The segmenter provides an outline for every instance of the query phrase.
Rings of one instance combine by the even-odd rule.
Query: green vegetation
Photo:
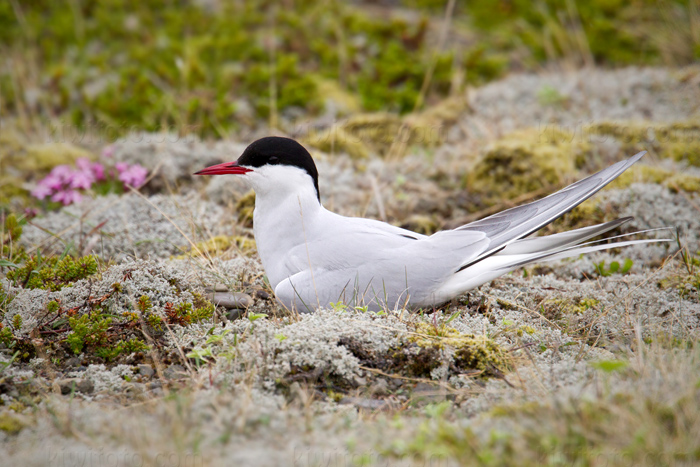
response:
[[[324,109],[324,99],[330,96],[348,110],[408,112],[430,99],[445,97],[467,83],[479,84],[496,78],[510,67],[535,68],[545,60],[569,59],[581,64],[688,63],[700,57],[700,44],[693,32],[690,0],[620,0],[615,2],[548,0],[533,3],[522,0],[476,1],[457,5],[451,19],[454,35],[470,37],[469,44],[439,49],[431,35],[441,24],[445,2],[406,2],[421,10],[410,19],[384,8],[370,12],[360,6],[338,1],[300,0],[291,9],[272,2],[223,0],[208,8],[192,1],[174,3],[163,0],[85,0],[70,5],[43,0],[28,3],[4,2],[0,8],[0,51],[10,65],[0,71],[0,89],[5,110],[12,114],[60,121],[56,134],[66,140],[76,136],[75,129],[100,132],[112,138],[133,128],[152,131],[167,128],[219,137],[264,117],[277,126],[280,112],[297,107],[312,115]],[[562,97],[541,89],[541,100],[557,105],[565,103]]]
[[[62,346],[72,354],[86,353],[89,357],[112,361],[123,355],[149,350],[141,334],[134,335],[142,320],[155,337],[163,336],[164,323],[184,326],[211,319],[216,307],[198,293],[192,293],[192,301],[184,301],[178,304],[166,303],[163,308],[156,311],[148,296],[140,296],[136,305],[138,312],[130,311],[119,313],[118,309],[126,304],[131,309],[131,302],[124,292],[124,282],[111,284],[111,290],[101,297],[87,296],[84,305],[66,309],[59,299],[51,300],[46,303],[39,319],[30,330],[23,329],[24,319],[21,313],[16,313],[6,320],[7,325],[0,324],[0,343],[19,352],[19,356],[24,362],[36,354],[36,336],[43,336],[41,346],[49,349],[49,353],[60,359],[63,355]],[[14,214],[8,214],[5,218],[2,232],[3,246],[0,266],[6,269],[5,275],[12,286],[25,289],[41,289],[54,292],[70,287],[75,287],[78,281],[94,279],[99,269],[98,259],[92,255],[82,257],[27,255],[17,244],[22,232],[21,223]],[[5,317],[14,298],[0,283],[0,320]],[[183,292],[173,283],[177,296]],[[129,275],[125,275],[124,281],[133,280]]]
[[[98,259],[92,255],[76,258],[69,256],[61,258],[55,256],[43,257],[37,255],[29,258],[24,265],[8,272],[6,277],[17,286],[32,289],[38,288],[55,291],[61,290],[65,286],[71,286],[76,281],[88,278],[96,273],[98,269]]]
[[[309,0],[295,2],[294,9],[283,8],[272,2],[245,1],[241,2],[224,1],[213,11],[191,2],[114,0],[106,2],[86,1],[69,8],[54,2],[42,1],[19,5],[19,13],[9,3],[0,6],[0,41],[4,55],[23,62],[31,55],[39,67],[39,76],[25,76],[26,67],[11,67],[0,76],[0,87],[10,113],[27,109],[22,86],[36,85],[44,90],[34,108],[59,113],[66,125],[107,130],[112,134],[121,134],[133,127],[150,131],[172,126],[205,134],[219,134],[257,116],[275,119],[277,112],[295,106],[312,113],[323,108],[323,96],[318,91],[320,79],[338,80],[368,110],[389,109],[402,112],[414,109],[428,66],[433,66],[432,90],[439,95],[449,92],[453,58],[452,53],[428,51],[425,39],[427,18],[414,24],[401,19],[373,17],[343,2],[320,2]]]
[[[599,0],[588,1],[542,0],[535,2],[524,0],[471,1],[466,9],[474,24],[485,36],[483,40],[497,50],[521,50],[521,59],[530,64],[547,60],[566,59],[582,64],[677,64],[687,64],[700,57],[700,42],[693,32],[694,4],[692,0],[617,0],[613,1]]]
[[[605,261],[601,261],[601,262],[595,265],[596,271],[600,276],[604,277],[608,277],[612,275],[617,273],[621,274],[625,274],[629,272],[633,265],[633,261],[627,257],[621,266],[618,261],[612,261],[609,266],[606,266]]]

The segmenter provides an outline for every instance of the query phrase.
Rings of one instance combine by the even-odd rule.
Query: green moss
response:
[[[171,324],[183,325],[183,326],[200,322],[211,319],[215,310],[215,306],[209,301],[205,299],[199,294],[193,294],[195,298],[193,303],[185,302],[175,306],[171,304],[166,305],[165,313],[167,317],[167,321]]]
[[[96,273],[98,269],[97,257],[91,255],[78,258],[67,256],[60,260],[57,256],[47,257],[31,256],[22,267],[11,270],[7,273],[7,278],[17,286],[33,289],[37,288],[55,291],[59,290],[66,286],[71,286],[76,281],[88,278]]]
[[[205,241],[196,243],[196,247],[191,248],[187,253],[176,256],[175,259],[183,259],[203,255],[207,257],[212,257],[220,255],[226,251],[233,250],[249,255],[255,253],[255,239],[245,236],[226,236],[225,235],[212,237]]]
[[[9,348],[14,341],[14,336],[12,332],[9,328],[5,327],[0,322],[0,343],[2,343]]]
[[[67,336],[66,341],[74,353],[78,354],[82,352],[85,346],[100,346],[106,343],[108,339],[107,331],[112,321],[111,317],[104,317],[96,313],[94,314],[87,314],[77,317],[73,317],[69,318],[69,325],[73,331]]]
[[[595,307],[600,303],[598,299],[580,297],[576,299],[549,299],[541,302],[541,311],[544,316],[551,320],[556,320],[567,319],[569,316],[581,314],[591,308]]]
[[[416,326],[415,334],[411,334],[408,340],[431,353],[438,355],[436,351],[445,347],[450,347],[455,350],[454,363],[457,368],[464,371],[479,371],[489,374],[495,369],[504,370],[510,366],[505,352],[493,341],[483,336],[475,336],[462,333],[451,327],[443,325],[436,329],[433,325],[419,321]]]
[[[499,201],[506,197],[515,197],[563,185],[576,174],[576,159],[585,159],[591,152],[591,146],[588,142],[576,137],[571,133],[549,128],[544,131],[533,129],[514,132],[491,145],[472,171],[465,176],[464,183],[469,189]]]
[[[17,417],[5,411],[6,412],[0,413],[0,429],[4,432],[9,435],[15,435],[19,433],[25,426]]]
[[[112,361],[121,355],[125,355],[137,352],[146,352],[149,348],[144,342],[134,337],[128,340],[120,340],[110,347],[101,347],[96,350],[95,355],[108,361]]]
[[[97,356],[107,361],[111,361],[119,356],[136,352],[148,351],[148,347],[143,341],[135,337],[128,339],[118,339],[115,333],[111,331],[113,321],[112,317],[103,314],[98,311],[79,316],[69,318],[69,324],[72,331],[66,338],[66,342],[75,355],[89,349]]]

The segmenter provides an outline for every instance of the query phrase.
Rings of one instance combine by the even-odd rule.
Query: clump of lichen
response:
[[[591,144],[564,131],[549,128],[545,133],[532,129],[515,132],[492,144],[475,167],[465,178],[464,183],[469,189],[501,200],[505,197],[515,197],[545,189],[550,190],[567,182],[576,172],[576,162],[585,160],[591,151]]]

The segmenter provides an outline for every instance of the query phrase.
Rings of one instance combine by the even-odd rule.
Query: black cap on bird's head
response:
[[[286,165],[299,168],[305,171],[313,180],[317,195],[320,199],[318,184],[318,171],[310,154],[300,143],[290,138],[271,136],[256,140],[247,147],[237,161],[212,166],[195,173],[197,175],[242,174],[253,171],[257,168],[269,165]]]

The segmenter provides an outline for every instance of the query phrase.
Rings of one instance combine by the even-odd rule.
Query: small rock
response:
[[[65,363],[67,367],[79,367],[81,364],[81,359],[77,357],[73,357],[71,358],[67,359]]]
[[[414,393],[432,393],[436,391],[437,389],[435,385],[433,384],[428,383],[424,382],[417,383],[413,390]]]
[[[90,394],[94,392],[94,384],[92,380],[85,378],[87,379],[81,379],[78,383],[76,387],[77,390],[82,393],[86,394]]]
[[[228,286],[227,286],[224,284],[220,283],[216,283],[213,288],[214,291],[217,292],[228,292],[229,290]]]
[[[403,386],[405,381],[399,378],[390,378],[389,380],[389,384],[392,389],[392,390],[396,390],[402,387]]]
[[[377,378],[374,383],[370,387],[370,393],[374,395],[386,395],[390,392],[389,389],[389,385],[386,379],[382,378]]]
[[[153,390],[162,388],[162,384],[159,380],[155,380],[146,384],[146,388],[149,390]]]
[[[247,308],[254,302],[250,295],[243,293],[217,292],[213,294],[212,302],[216,305],[224,307],[228,309],[236,309]]]
[[[264,300],[268,300],[270,298],[270,294],[264,290],[258,290],[255,292],[256,298]]]
[[[72,393],[73,391],[88,394],[94,392],[94,383],[88,379],[69,378],[65,379],[59,380],[58,379],[57,384],[60,389],[61,394],[66,395]]]
[[[356,375],[353,379],[354,384],[357,386],[366,386],[367,384],[367,379],[363,377],[357,376]]]
[[[70,378],[68,379],[58,380],[57,383],[60,389],[61,394],[65,395],[69,394],[75,390],[77,392],[77,386],[78,382],[79,382],[77,378]]]
[[[353,405],[358,408],[368,410],[387,410],[393,408],[393,404],[389,401],[380,399],[372,399],[356,397],[343,397],[339,403],[342,404]]]
[[[123,389],[127,394],[138,395],[145,393],[146,387],[144,384],[136,382],[127,382],[122,385]]]
[[[186,369],[182,366],[178,364],[175,364],[170,366],[163,371],[163,376],[167,379],[175,379],[186,375]]]
[[[154,369],[149,365],[147,364],[140,364],[138,367],[138,373],[144,377],[149,379],[152,378],[155,373]]]
[[[245,310],[239,309],[230,309],[232,310],[227,310],[226,317],[229,321],[234,321],[241,318],[245,312]]]
[[[443,390],[434,384],[426,383],[421,382],[416,385],[413,390],[411,394],[412,398],[422,400],[426,402],[435,402],[445,400],[447,395]]]

